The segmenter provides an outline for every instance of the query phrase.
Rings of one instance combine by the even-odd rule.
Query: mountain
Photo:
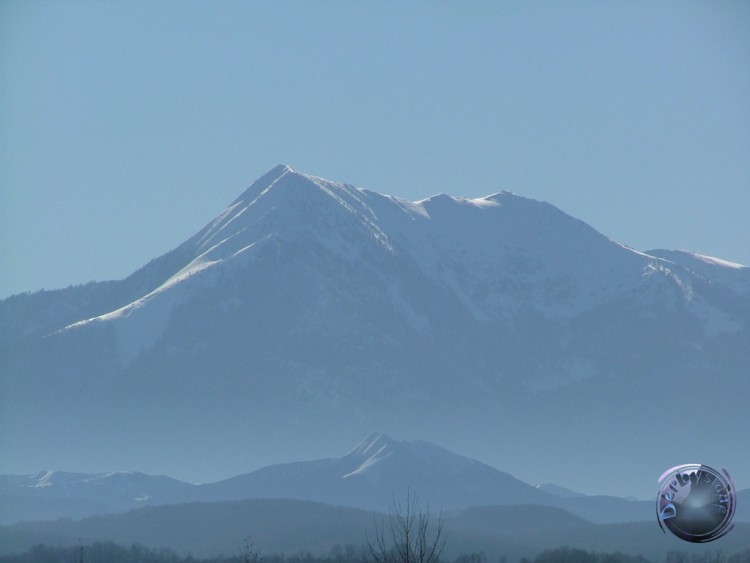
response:
[[[552,493],[531,486],[495,468],[424,441],[399,441],[375,432],[342,457],[267,466],[258,470],[214,483],[193,485],[165,477],[156,477],[130,472],[117,472],[97,475],[44,472],[29,476],[0,476],[0,524],[10,524],[25,520],[49,520],[61,517],[80,517],[125,511],[142,506],[200,502],[233,501],[247,499],[287,499],[316,501],[328,504],[385,512],[411,495],[419,498],[422,505],[447,512],[487,505],[539,505],[556,507],[595,523],[612,523],[653,520],[654,502],[636,502],[608,496],[587,496],[554,486],[546,486]]]
[[[726,466],[739,484],[750,482],[750,452],[740,447],[749,416],[750,302],[747,268],[695,255],[638,252],[617,243],[551,205],[504,192],[472,200],[440,194],[415,203],[319,178],[279,166],[260,178],[196,235],[124,280],[14,296],[0,302],[0,426],[1,472],[20,473],[31,467],[107,468],[132,466],[189,480],[222,478],[255,467],[333,452],[376,427],[395,435],[418,435],[537,482],[565,482],[575,489],[649,496],[660,472],[689,458]],[[673,434],[687,415],[690,421],[689,440],[665,439]]]
[[[103,474],[81,474],[58,471],[41,471],[32,475],[0,475],[0,525],[27,520],[51,520],[64,517],[80,518],[93,515],[125,511],[142,506],[177,502],[188,497],[194,486],[165,476],[152,476],[134,472],[111,472]]]
[[[451,511],[486,505],[538,505],[558,507],[593,522],[606,523],[651,520],[653,516],[653,503],[627,501],[616,497],[579,495],[572,498],[564,498],[533,487],[506,473],[475,460],[458,455],[436,445],[422,441],[396,441],[382,434],[374,433],[341,458],[269,466],[248,474],[200,487],[195,491],[197,500],[212,501],[251,498],[287,498],[316,501],[384,512],[392,508],[394,502],[402,502],[410,494],[417,495],[423,504],[435,510]]]
[[[197,492],[201,500],[235,500],[245,498],[288,498],[317,501],[372,510],[387,511],[394,501],[401,501],[410,491],[435,509],[449,510],[487,504],[550,504],[550,497],[506,473],[474,460],[457,455],[431,443],[420,441],[397,441],[376,432],[364,440],[345,456],[340,458],[268,466],[248,474],[201,487]]]

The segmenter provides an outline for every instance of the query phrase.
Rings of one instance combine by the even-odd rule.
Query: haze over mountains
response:
[[[750,279],[748,267],[678,251],[640,252],[620,245],[549,204],[504,192],[473,200],[441,194],[416,203],[318,178],[279,166],[261,178],[193,238],[123,280],[15,296],[0,303],[0,472],[25,474],[44,466],[89,472],[123,466],[195,481],[214,481],[271,463],[332,455],[377,427],[394,436],[420,436],[534,482],[553,482],[584,492],[651,496],[658,476],[665,468],[692,460],[728,468],[740,490],[750,483],[750,453],[745,445],[750,393]]]
[[[197,502],[232,501],[250,499],[286,499],[315,501],[333,505],[387,512],[394,501],[401,502],[410,494],[417,495],[424,506],[436,511],[452,511],[485,505],[536,505],[556,507],[595,523],[608,523],[653,520],[653,501],[631,501],[615,497],[587,496],[552,485],[533,487],[510,475],[472,459],[457,455],[431,443],[420,441],[397,441],[376,432],[342,457],[267,466],[256,471],[213,483],[196,485],[161,476],[151,476],[133,472],[112,472],[98,475],[45,471],[26,476],[8,475],[0,477],[0,524],[12,524],[23,521],[74,518],[118,512],[148,506]]]
[[[678,539],[663,534],[654,521],[654,501],[628,501],[614,497],[589,497],[557,486],[532,487],[508,474],[423,441],[395,441],[381,434],[371,435],[342,457],[270,466],[216,483],[197,485],[127,471],[93,475],[46,472],[28,476],[0,476],[0,554],[22,550],[41,542],[73,546],[81,541],[112,540],[128,545],[133,542],[206,556],[240,551],[240,539],[250,533],[264,553],[307,551],[319,553],[337,544],[361,545],[394,502],[403,504],[409,494],[418,496],[420,508],[443,513],[450,538],[448,551],[455,555],[480,550],[488,554],[520,557],[551,547],[567,545],[607,551],[616,550],[662,558],[667,551],[687,548]],[[736,528],[720,546],[735,552],[750,547],[750,511],[737,511]],[[740,510],[749,502],[750,489],[738,493]],[[25,516],[14,510],[14,505],[28,509]],[[69,516],[89,517],[74,522]]]
[[[353,546],[353,554],[344,560],[359,560],[360,547],[373,532],[375,522],[383,523],[386,517],[381,513],[304,501],[276,499],[249,500],[148,507],[124,513],[75,521],[67,520],[25,523],[10,527],[0,527],[0,553],[19,552],[41,541],[48,544],[77,546],[81,543],[106,540],[128,546],[135,542],[155,548],[170,548],[182,554],[207,557],[223,553],[230,557],[242,554],[242,540],[249,532],[262,555],[299,552],[328,553],[336,544]],[[502,556],[511,561],[535,555],[545,549],[566,545],[595,551],[616,551],[645,556],[652,561],[663,561],[669,552],[675,551],[704,556],[719,550],[726,555],[750,549],[750,524],[738,523],[735,529],[722,539],[720,545],[690,544],[662,532],[654,522],[636,522],[614,525],[594,524],[555,507],[522,505],[476,507],[445,515],[446,555],[451,558],[468,553],[484,553],[488,559],[496,560]]]
[[[676,550],[704,554],[714,546],[687,544],[668,534],[664,535],[654,521],[654,500],[634,502],[612,497],[590,497],[556,487],[544,487],[562,494],[552,494],[527,485],[507,474],[423,441],[395,441],[375,433],[341,458],[269,466],[249,474],[207,485],[195,485],[126,471],[92,476],[49,472],[25,477],[0,475],[0,554],[22,551],[41,542],[53,545],[78,545],[82,542],[115,541],[125,545],[136,543],[202,556],[241,552],[241,540],[249,534],[262,553],[327,552],[334,544],[354,546],[349,559],[358,559],[358,548],[372,535],[374,523],[386,520],[384,510],[372,510],[374,505],[406,502],[406,487],[419,496],[419,507],[432,510],[434,519],[442,507],[448,538],[447,551],[452,558],[461,553],[481,552],[494,559],[503,556],[514,559],[535,554],[545,548],[565,545],[601,551],[621,551],[662,561],[667,552]],[[39,522],[21,521],[8,526],[13,500],[61,501],[45,507],[63,509],[57,516],[71,515],[84,499],[110,503],[109,509],[89,512],[86,519],[63,518]],[[720,544],[725,554],[750,548],[750,512],[740,510],[750,502],[750,490],[740,491],[736,527]],[[25,507],[38,510],[43,505],[30,503]],[[125,513],[124,501],[136,508]]]

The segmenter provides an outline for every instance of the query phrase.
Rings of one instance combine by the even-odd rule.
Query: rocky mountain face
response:
[[[715,259],[677,251],[638,252],[615,242],[549,204],[504,192],[473,200],[441,194],[415,203],[314,177],[280,165],[261,178],[195,236],[124,280],[14,296],[0,302],[0,426],[1,472],[22,473],[24,467],[134,467],[193,480],[214,480],[265,464],[333,452],[376,427],[392,435],[421,436],[536,482],[558,482],[579,491],[648,495],[664,468],[691,460],[728,467],[740,484],[750,482],[750,452],[741,446],[750,423],[750,282],[747,268]]]

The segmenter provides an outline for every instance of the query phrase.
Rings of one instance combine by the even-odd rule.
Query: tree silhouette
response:
[[[440,513],[434,526],[430,526],[431,518],[428,508],[421,510],[417,495],[408,490],[404,505],[394,499],[389,514],[388,526],[375,522],[375,537],[373,542],[368,536],[365,551],[365,558],[373,563],[441,563],[445,544],[442,513]],[[389,535],[386,539],[386,527]]]

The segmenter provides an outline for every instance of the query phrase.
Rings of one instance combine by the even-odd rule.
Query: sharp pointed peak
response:
[[[276,183],[284,177],[290,174],[296,175],[300,177],[306,176],[296,171],[291,167],[285,164],[279,164],[271,169],[256,180],[230,204],[230,207],[243,203],[247,204],[251,202],[261,193]]]
[[[280,175],[284,173],[290,172],[294,172],[295,170],[290,166],[286,164],[282,163],[280,163],[274,167],[268,172],[270,173],[268,174],[273,173]]]
[[[254,184],[263,183],[270,183],[278,179],[287,174],[297,172],[291,166],[282,163],[275,166],[268,171],[255,181]]]
[[[287,164],[282,164],[277,165],[267,172],[261,179],[265,178],[274,179],[279,179],[284,176],[291,175],[311,180],[318,180],[329,181],[311,174],[306,173],[295,168]]]

